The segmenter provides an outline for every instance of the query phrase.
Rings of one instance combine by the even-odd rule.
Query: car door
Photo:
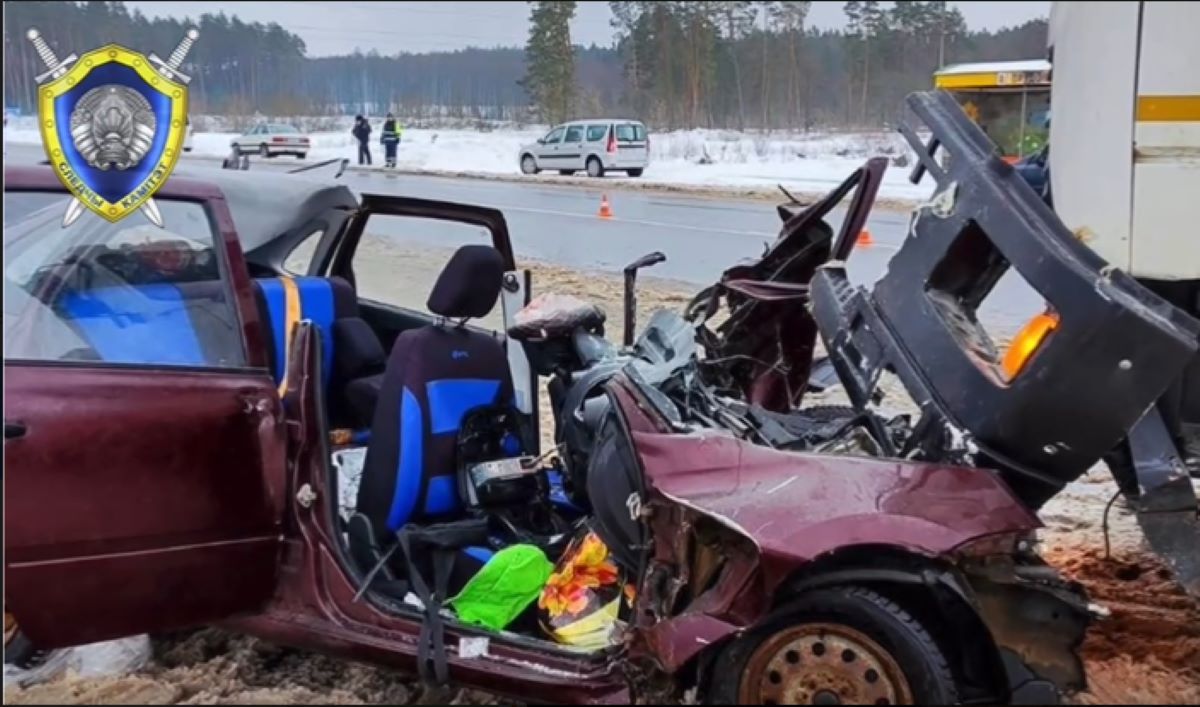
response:
[[[585,168],[585,156],[584,145],[585,125],[572,125],[567,128],[561,145],[559,149],[557,168],[578,170]]]
[[[165,228],[150,227],[139,213],[112,224],[88,214],[66,229],[60,219],[71,197],[48,186],[22,191],[9,180],[5,194],[4,255],[5,452],[4,479],[5,605],[28,638],[42,649],[79,644],[131,634],[187,627],[257,611],[274,592],[279,555],[287,448],[282,407],[269,371],[250,284],[227,207],[216,188],[182,187],[170,182],[155,195]]]
[[[615,124],[615,129],[618,152],[618,163],[624,166],[644,166],[648,161],[648,153],[649,147],[648,136],[645,126],[638,122],[625,122]]]
[[[538,166],[545,169],[556,169],[558,164],[559,149],[561,146],[562,139],[566,131],[565,127],[559,126],[548,133],[543,140],[538,146],[537,154]]]
[[[505,263],[505,279],[498,306],[485,317],[469,322],[467,326],[504,338],[513,376],[518,410],[528,415],[536,436],[537,414],[536,378],[520,343],[507,338],[506,332],[515,322],[515,314],[530,301],[530,272],[517,269],[506,220],[499,210],[479,206],[396,196],[363,194],[361,207],[344,230],[326,232],[314,252],[308,275],[345,277],[355,288],[361,315],[378,335],[386,351],[390,351],[396,338],[404,331],[432,324],[437,320],[425,307],[429,294],[445,263],[459,246],[470,244],[488,244],[498,249]]]

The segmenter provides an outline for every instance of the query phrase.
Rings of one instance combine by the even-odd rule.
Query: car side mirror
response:
[[[546,144],[545,143],[545,139],[544,138],[540,138],[537,140],[537,144],[542,145]]]

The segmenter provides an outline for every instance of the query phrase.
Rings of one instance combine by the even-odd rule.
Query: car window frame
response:
[[[566,132],[566,126],[557,126],[549,131],[543,138],[543,144],[549,145],[556,144],[560,144]],[[556,132],[561,133],[557,139],[552,140],[551,138]]]
[[[586,132],[585,134],[586,142],[596,142],[603,141],[606,137],[611,128],[611,124],[590,124],[586,126]],[[597,129],[601,131],[598,137],[594,138],[591,137],[591,132]]]
[[[228,366],[110,361],[99,360],[43,359],[5,356],[5,362],[27,366],[113,369],[190,373],[213,373],[219,375],[270,375],[270,368],[264,357],[263,366],[256,365],[247,335],[247,314],[244,310],[233,278],[233,265],[222,221],[219,217],[213,199],[183,195],[165,197],[159,194],[157,198],[160,202],[171,201],[195,204],[201,207],[209,226],[222,294],[227,306],[232,310],[240,363]],[[6,193],[54,194],[66,198],[72,195],[64,190],[40,188],[13,187],[4,189]]]
[[[567,127],[562,140],[562,144],[582,144],[586,135],[586,125],[574,125]],[[577,135],[578,139],[574,140],[568,139],[573,131],[578,131]]]

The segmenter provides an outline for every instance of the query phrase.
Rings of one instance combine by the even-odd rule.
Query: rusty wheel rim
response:
[[[900,667],[888,651],[863,633],[839,624],[814,623],[795,626],[776,633],[760,645],[751,656],[743,673],[739,691],[739,703],[744,704],[781,705],[824,704],[908,705],[913,703],[911,689]]]

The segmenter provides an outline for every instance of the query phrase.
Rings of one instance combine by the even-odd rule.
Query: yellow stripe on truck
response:
[[[287,391],[290,362],[291,346],[294,330],[301,317],[301,306],[300,297],[296,283],[291,277],[284,276],[280,278],[285,297],[285,320],[284,325],[285,333],[284,371],[278,389],[279,397],[283,398]]]
[[[943,89],[964,88],[986,88],[999,86],[998,75],[993,73],[977,73],[942,75],[935,75],[935,87]]]
[[[1200,122],[1200,95],[1147,95],[1137,97],[1137,122]]]

